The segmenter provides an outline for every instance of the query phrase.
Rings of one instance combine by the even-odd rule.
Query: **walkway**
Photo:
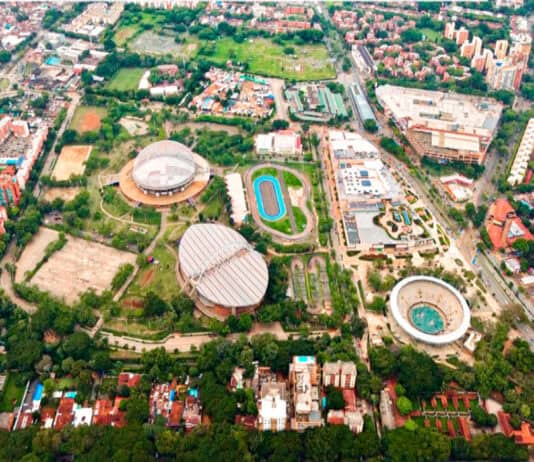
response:
[[[14,290],[10,273],[6,269],[6,264],[11,264],[16,265],[15,255],[16,247],[13,241],[9,246],[4,257],[1,262],[0,287],[10,299],[28,314],[32,314],[37,311],[36,306],[29,302],[19,297]]]

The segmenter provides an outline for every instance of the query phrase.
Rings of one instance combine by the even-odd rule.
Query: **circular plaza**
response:
[[[392,315],[397,323],[404,332],[417,340],[433,345],[445,345],[456,341],[464,336],[470,324],[470,311],[466,301],[459,291],[447,283],[437,278],[426,276],[411,276],[400,281],[392,290],[390,302]]]
[[[151,144],[142,149],[134,160],[128,162],[119,175],[119,184],[122,192],[130,200],[141,204],[156,206],[166,206],[185,201],[196,196],[205,188],[209,181],[210,171],[208,162],[185,145],[171,140],[163,140]]]

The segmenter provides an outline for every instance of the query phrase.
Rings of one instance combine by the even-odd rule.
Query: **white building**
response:
[[[289,157],[300,157],[302,154],[302,145],[300,135],[291,130],[279,130],[281,131],[264,134],[259,134],[256,138],[255,142],[256,154],[265,156],[269,155]]]
[[[534,151],[534,118],[531,118],[528,123],[524,133],[519,147],[513,162],[507,182],[511,185],[516,185],[522,182],[526,174],[529,162]]]
[[[225,176],[225,182],[227,186],[228,193],[230,197],[232,210],[231,217],[235,224],[240,225],[245,221],[249,213],[246,201],[243,182],[240,174],[236,172],[235,173],[231,173]]]
[[[324,363],[322,372],[323,384],[324,387],[330,386],[338,388],[354,388],[356,383],[357,371],[356,366],[353,362],[347,361],[346,362],[340,361],[335,362],[328,362]]]
[[[287,410],[286,389],[284,383],[273,382],[263,383],[258,404],[258,427],[260,431],[266,431],[277,432],[286,430],[288,415]]]

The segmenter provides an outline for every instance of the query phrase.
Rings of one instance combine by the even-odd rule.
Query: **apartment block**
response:
[[[289,367],[289,374],[290,394],[292,406],[292,414],[290,428],[296,431],[303,431],[309,428],[317,427],[323,425],[324,421],[321,414],[320,401],[320,367],[313,356],[295,356]]]

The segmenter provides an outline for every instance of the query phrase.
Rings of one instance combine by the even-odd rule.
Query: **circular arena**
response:
[[[262,301],[268,286],[268,268],[263,256],[252,248],[242,235],[231,228],[220,224],[194,224],[187,229],[179,242],[179,276],[183,281],[184,289],[197,299],[197,306],[208,316],[224,318],[232,314],[236,315],[253,311]]]
[[[209,181],[210,171],[208,162],[183,144],[170,140],[163,140],[148,145],[140,152],[134,160],[129,162],[122,170],[119,175],[119,185],[124,195],[130,200],[148,205],[165,206],[184,201],[193,197],[203,190]]]
[[[463,337],[470,325],[470,311],[466,301],[457,289],[437,278],[425,276],[411,276],[400,281],[392,290],[390,302],[392,315],[402,330],[417,340],[434,345],[445,345],[453,342]]]

